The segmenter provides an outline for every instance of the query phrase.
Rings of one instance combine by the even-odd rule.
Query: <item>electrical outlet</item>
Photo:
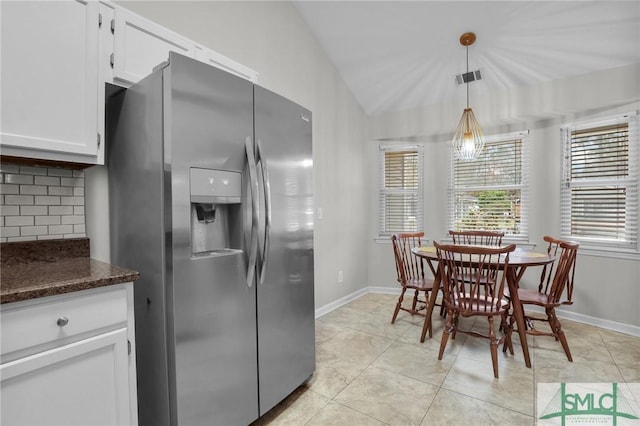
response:
[[[343,271],[341,270],[338,271],[338,276],[337,281],[338,283],[342,283],[343,281]]]

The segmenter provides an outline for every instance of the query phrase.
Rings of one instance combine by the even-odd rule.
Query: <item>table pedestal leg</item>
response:
[[[425,340],[427,331],[429,332],[429,337],[432,338],[432,326],[431,319],[434,307],[436,303],[437,297],[441,285],[440,270],[438,266],[438,270],[435,275],[433,287],[429,298],[427,307],[425,315],[425,319],[422,330],[420,341],[422,344]]]
[[[518,280],[514,268],[509,267],[507,271],[507,278],[511,301],[513,308],[513,314],[515,318],[523,352],[525,364],[528,368],[531,368],[530,356],[529,353],[526,329],[524,314],[524,312],[518,296]],[[517,276],[522,276],[522,270]]]

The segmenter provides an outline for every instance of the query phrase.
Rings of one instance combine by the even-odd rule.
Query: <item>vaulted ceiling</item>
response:
[[[469,71],[481,70],[482,79],[469,84],[471,100],[496,90],[532,85],[640,62],[640,0],[562,1],[305,1],[293,1],[301,15],[339,70],[348,86],[367,114],[376,115],[461,99],[462,107],[466,93],[464,85],[457,85],[455,76],[466,71],[466,51],[459,41],[461,34],[470,31],[476,34],[477,40],[469,49]]]

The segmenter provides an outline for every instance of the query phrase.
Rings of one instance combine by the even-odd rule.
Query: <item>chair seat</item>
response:
[[[505,300],[495,301],[493,303],[484,296],[478,296],[474,298],[466,296],[462,298],[454,296],[454,302],[457,308],[461,309],[461,315],[465,316],[465,310],[461,307],[467,306],[472,302],[472,309],[470,310],[475,315],[481,315],[484,313],[494,315],[498,313],[506,312],[510,306],[509,301]]]
[[[406,288],[421,290],[426,290],[430,291],[434,285],[434,279],[422,278],[420,279],[411,279],[406,282],[405,285]]]
[[[531,304],[540,306],[544,307],[551,306],[556,307],[565,304],[572,304],[572,302],[566,300],[562,300],[555,303],[549,300],[548,294],[541,293],[536,290],[518,288],[518,296],[521,303],[526,304]],[[508,291],[505,291],[505,297],[509,298]]]

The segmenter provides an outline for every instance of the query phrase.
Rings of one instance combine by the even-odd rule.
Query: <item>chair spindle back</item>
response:
[[[559,304],[572,304],[572,298],[574,283],[575,267],[579,245],[578,243],[566,241],[560,241],[558,245],[560,253],[555,262],[555,273],[550,287],[546,293],[548,298],[548,303]]]
[[[503,300],[506,276],[503,272],[507,268],[509,260],[509,253],[516,249],[514,244],[502,247],[483,247],[456,245],[442,245],[434,242],[442,273],[444,289],[444,302],[446,307],[459,312],[461,316],[478,315],[495,315],[500,309],[503,304]]]
[[[502,239],[504,236],[504,232],[500,231],[476,230],[454,231],[449,229],[449,234],[452,238],[454,244],[474,245],[493,246],[498,246],[502,245]]]
[[[424,269],[422,260],[411,252],[412,248],[420,247],[422,242],[422,238],[425,232],[418,232],[414,233],[404,233],[394,234],[391,236],[393,247],[396,265],[398,283],[406,283],[410,281],[424,278]]]

